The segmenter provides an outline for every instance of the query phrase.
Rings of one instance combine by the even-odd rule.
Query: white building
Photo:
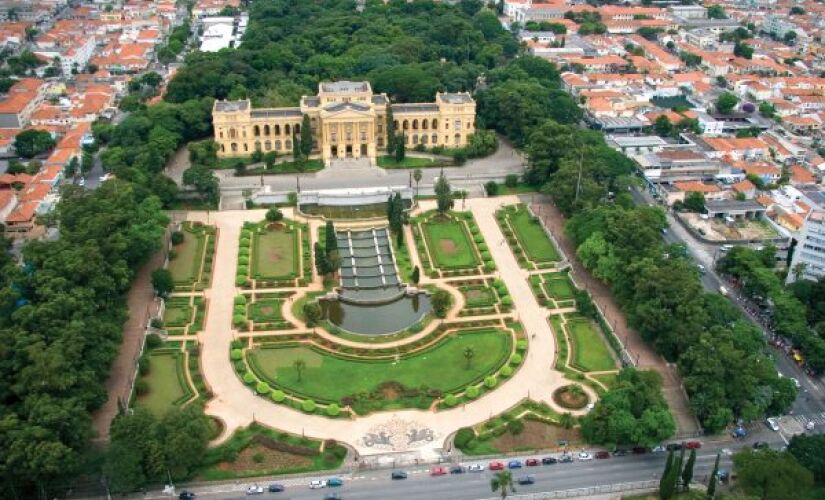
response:
[[[795,249],[787,279],[788,283],[795,281],[798,273],[804,279],[817,281],[825,276],[825,211],[813,210],[808,216],[802,229],[800,239]]]

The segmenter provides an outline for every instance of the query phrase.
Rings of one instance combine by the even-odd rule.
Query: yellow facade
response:
[[[214,139],[219,146],[218,156],[223,157],[247,156],[256,150],[284,154],[292,152],[294,137],[299,134],[304,114],[309,117],[313,135],[314,155],[320,156],[327,165],[334,158],[368,158],[373,164],[377,155],[386,150],[387,139],[386,120],[387,107],[391,106],[396,132],[404,134],[407,146],[413,148],[420,144],[427,148],[438,146],[453,148],[465,146],[469,137],[475,130],[475,102],[468,93],[437,93],[435,103],[390,104],[386,94],[374,94],[368,82],[339,81],[319,84],[318,96],[303,96],[299,108],[263,108],[253,109],[249,100],[231,101],[216,101],[213,110]]]

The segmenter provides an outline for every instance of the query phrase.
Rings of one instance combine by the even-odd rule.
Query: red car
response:
[[[433,467],[431,470],[430,475],[433,476],[439,476],[448,474],[448,472],[447,468],[443,467]]]
[[[609,452],[605,451],[599,451],[595,453],[595,458],[598,459],[606,459],[610,458],[610,456]]]
[[[698,449],[702,446],[701,442],[697,441],[690,441],[686,443],[686,448],[689,449]]]
[[[530,459],[526,459],[525,464],[527,466],[536,466],[540,465],[540,461],[538,459],[534,458],[528,458]]]
[[[505,467],[504,463],[500,462],[490,462],[488,466],[489,471],[490,470],[503,470]]]

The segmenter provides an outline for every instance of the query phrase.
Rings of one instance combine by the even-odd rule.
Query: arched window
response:
[[[255,150],[257,151],[261,151],[262,147],[262,146],[260,141],[256,141],[255,144]]]
[[[300,134],[300,124],[296,124],[295,126],[294,124],[294,133],[296,134]]]
[[[422,122],[422,129],[427,130],[428,128],[428,121],[427,119],[423,119]]]
[[[235,129],[234,128],[230,128],[229,131],[229,138],[232,139],[236,138],[236,136],[237,134]]]
[[[417,130],[418,128],[418,120],[416,119],[414,119],[412,123],[412,128],[413,130]]]
[[[437,119],[432,119],[432,129],[437,131],[438,125]]]
[[[291,125],[287,124],[284,127],[284,133],[287,135],[291,135],[290,126]]]
[[[257,125],[255,125],[253,129],[253,132],[255,137],[259,137],[260,135],[260,127]]]
[[[285,149],[287,150],[291,150],[292,148],[292,141],[288,139],[286,140],[285,141]],[[288,128],[288,125],[287,126]]]
[[[248,152],[248,146],[245,142],[243,145],[244,148],[244,152]]]
[[[280,140],[275,140],[275,150],[277,151],[281,151],[282,149],[282,144]]]
[[[221,144],[221,152],[225,152],[225,145],[223,144]]]
[[[456,133],[454,137],[455,143],[456,145],[460,144],[461,139],[461,135],[457,133]]]
[[[399,126],[399,124],[398,120],[394,120],[394,129],[397,130],[398,130]]]
[[[425,145],[428,143],[428,136],[425,134],[421,136],[421,143]]]
[[[237,143],[233,143],[235,142],[231,143],[231,148],[232,152],[236,152],[238,151],[238,147]]]
[[[405,135],[405,143],[406,145],[410,145],[411,143],[411,136],[409,135]]]
[[[222,130],[220,131],[219,132],[219,138],[223,139],[224,138],[224,134]]]
[[[384,146],[384,141],[383,137],[379,137],[381,136],[377,137],[377,146],[380,148]]]
[[[437,137],[438,137],[436,133],[433,133],[431,139],[431,141],[433,145],[437,144]]]
[[[266,140],[264,144],[264,147],[266,151],[270,151],[272,147],[272,144],[270,140]]]
[[[416,134],[412,136],[412,143],[413,145],[417,145],[418,143],[418,135]]]
[[[406,120],[404,120],[402,126],[404,131],[409,129],[409,122]]]
[[[267,123],[265,126],[264,124],[264,134],[265,136],[269,136],[271,131],[270,132],[270,127]]]
[[[274,133],[275,135],[279,135],[281,134],[280,125],[276,124],[275,126],[274,124]]]

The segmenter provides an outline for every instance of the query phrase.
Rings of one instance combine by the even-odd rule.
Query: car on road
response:
[[[666,450],[669,451],[678,451],[682,449],[684,444],[680,443],[670,443],[666,445]]]
[[[769,448],[769,443],[768,443],[764,441],[757,441],[753,443],[753,448],[756,449],[760,449]]]
[[[407,479],[408,474],[404,471],[392,471],[391,474],[391,479],[394,480],[400,480]]]
[[[805,424],[805,429],[809,431],[810,431],[814,430],[815,426],[815,422],[810,420]]]
[[[608,459],[610,458],[610,454],[606,451],[599,451],[595,453],[595,458],[598,459]]]
[[[525,460],[525,465],[528,466],[536,466],[540,465],[540,461],[538,459],[534,458],[530,458]]]
[[[246,493],[248,495],[256,495],[263,494],[264,492],[264,488],[258,485],[253,485],[248,487],[247,486]]]
[[[701,442],[697,441],[690,441],[685,444],[686,449],[700,449],[702,445]]]
[[[504,468],[504,463],[496,461],[489,463],[488,468],[490,470],[503,470]]]
[[[584,451],[582,451],[578,453],[577,458],[579,461],[587,461],[592,460],[593,456],[589,453]]]
[[[612,452],[613,456],[625,456],[629,453],[627,449],[617,449]]]
[[[585,408],[586,411],[589,412],[593,410],[595,406],[595,404],[593,403],[588,403]]]
[[[766,419],[766,425],[773,431],[778,432],[780,429],[778,423],[778,419],[775,417],[770,417]]]
[[[571,463],[575,460],[572,454],[562,454],[559,459],[559,463]]]
[[[632,453],[635,454],[644,454],[648,452],[647,448],[643,447],[635,447],[632,449]]]
[[[484,466],[481,464],[472,464],[468,466],[467,470],[470,472],[480,472],[484,471]]]
[[[733,249],[733,245],[727,244],[720,246],[719,250],[722,252],[726,252],[729,251]]]
[[[324,488],[327,486],[327,482],[324,480],[312,480],[309,485],[310,490],[311,489],[317,489]]]
[[[464,466],[460,465],[453,465],[449,470],[450,474],[461,474],[465,472],[466,470]]]
[[[724,286],[719,286],[719,293],[723,296],[727,296],[729,293],[728,289]]]
[[[183,490],[179,495],[179,500],[195,500],[196,496],[195,492],[190,492],[186,490]]]
[[[797,388],[801,388],[801,385],[798,379],[794,377],[790,377],[790,379],[794,384],[796,387]]]
[[[430,472],[431,477],[432,476],[440,476],[448,474],[448,470],[444,467],[438,466],[437,467],[433,467]]]
[[[697,264],[697,268],[700,274],[705,274],[707,271],[704,265],[700,264]]]
[[[268,490],[270,493],[274,493],[281,492],[285,491],[285,487],[281,484],[275,483],[268,485]]]
[[[653,453],[660,453],[668,450],[667,449],[665,446],[664,446],[660,444],[652,448],[651,451]]]
[[[550,465],[558,463],[558,459],[554,457],[543,457],[542,460],[542,464],[545,465]]]
[[[517,480],[518,484],[521,485],[531,485],[535,483],[535,479],[533,476],[527,475],[523,475],[525,476],[520,476]]]
[[[99,181],[101,182],[105,182],[115,177],[114,176],[114,175],[110,173],[107,173],[102,176],[100,176]]]
[[[512,460],[508,462],[507,467],[510,469],[515,469],[522,468],[523,464],[520,460]]]
[[[337,477],[333,477],[328,479],[327,478],[326,485],[329,487],[337,487],[342,486],[344,482],[343,479]]]
[[[86,182],[85,178],[80,178],[78,182],[78,186],[83,187],[84,187]]]
[[[329,493],[324,496],[324,500],[342,500],[342,496],[340,494],[336,493]]]

